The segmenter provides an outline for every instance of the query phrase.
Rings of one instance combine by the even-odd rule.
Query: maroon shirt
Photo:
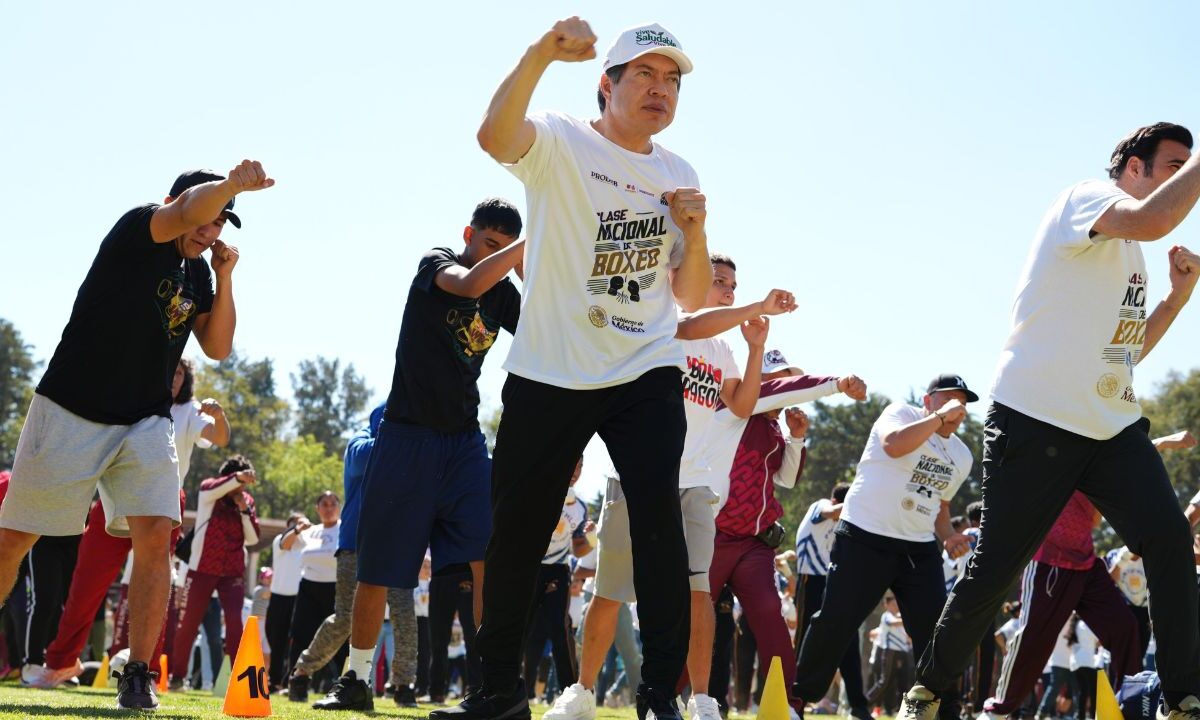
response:
[[[1089,570],[1096,560],[1092,533],[1094,526],[1096,509],[1083,493],[1076,491],[1070,499],[1034,557],[1035,561],[1070,570]]]

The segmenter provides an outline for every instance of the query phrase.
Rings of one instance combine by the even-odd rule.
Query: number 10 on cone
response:
[[[223,708],[223,714],[238,717],[269,717],[271,713],[267,675],[260,639],[257,616],[250,615],[245,625],[231,673],[231,677],[225,697]]]

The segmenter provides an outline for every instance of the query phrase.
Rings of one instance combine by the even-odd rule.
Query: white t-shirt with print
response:
[[[419,579],[417,587],[413,589],[414,601],[414,611],[415,617],[429,617],[430,579]]]
[[[1136,561],[1125,546],[1111,551],[1105,555],[1106,566],[1111,574],[1114,569],[1119,569],[1116,584],[1130,604],[1137,607],[1146,607],[1148,603],[1148,591],[1147,580],[1143,560],[1139,556]]]
[[[1147,274],[1140,243],[1090,233],[1096,221],[1117,202],[1131,197],[1110,182],[1088,181],[1073,186],[1060,195],[1043,218],[1017,286],[1017,296],[1013,306],[1009,336],[1001,353],[991,398],[1026,415],[1083,436],[1101,440],[1111,438],[1141,417],[1141,409],[1133,390],[1133,368],[1141,357],[1147,322]]]
[[[301,550],[301,578],[313,582],[336,582],[336,555],[341,520],[328,528],[319,522],[300,534],[299,541],[303,543]]]
[[[587,520],[587,513],[586,506],[576,498],[573,488],[569,488],[567,496],[561,511],[559,520],[553,531],[546,551],[542,560],[542,564],[569,564],[572,556],[572,539],[581,531]]]
[[[706,434],[715,416],[722,386],[728,379],[741,379],[741,372],[729,343],[720,337],[707,339],[682,341],[687,363],[683,377],[685,415],[687,424],[684,449],[681,458],[679,481],[680,488],[707,486],[707,455],[704,451]]]
[[[200,412],[201,404],[194,399],[181,403],[173,404],[171,410],[178,461],[178,467],[181,486],[185,479],[190,466],[190,458],[193,447],[204,449],[211,447],[212,443],[201,436],[204,429],[215,424],[214,418]]]
[[[870,533],[907,541],[923,542],[935,540],[934,524],[943,502],[951,499],[968,476],[973,462],[970,450],[955,434],[946,439],[935,433],[919,447],[904,456],[892,459],[884,450],[882,440],[888,433],[926,417],[924,410],[902,403],[892,403],[873,425],[840,518]]]
[[[817,501],[810,505],[798,529],[796,539],[797,570],[799,574],[822,576],[827,576],[837,521],[823,516],[835,506],[831,499],[826,498]]]
[[[587,123],[557,111],[531,115],[537,136],[526,156],[507,168],[525,184],[527,200],[526,237],[521,317],[504,369],[521,377],[569,389],[603,388],[627,382],[656,367],[684,365],[682,345],[675,340],[677,313],[668,275],[683,259],[683,235],[671,219],[663,194],[681,187],[699,187],[698,176],[689,164],[655,142],[649,155],[628,151],[599,134]]]
[[[885,611],[882,615],[875,640],[875,644],[880,648],[890,650],[907,651],[912,649],[912,643],[898,615]]]

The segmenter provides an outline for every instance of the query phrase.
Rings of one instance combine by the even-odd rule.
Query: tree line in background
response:
[[[294,510],[310,513],[320,492],[329,489],[342,494],[342,456],[349,433],[365,424],[371,392],[353,366],[322,357],[301,361],[291,376],[292,402],[278,396],[271,358],[247,359],[236,352],[220,363],[198,363],[195,393],[198,399],[214,397],[226,408],[233,434],[227,450],[194,451],[187,486],[192,504],[200,479],[213,476],[226,455],[242,453],[253,461],[260,479],[253,491],[261,516],[281,518]],[[874,392],[864,403],[833,404],[817,401],[811,407],[810,449],[802,479],[795,489],[778,491],[788,531],[793,534],[810,503],[827,496],[837,482],[851,482],[870,429],[890,400]],[[42,365],[11,323],[0,318],[0,468],[10,467],[26,410]],[[1200,368],[1184,374],[1172,371],[1154,394],[1141,400],[1153,437],[1187,429],[1200,435]],[[963,514],[967,505],[981,498],[983,425],[970,414],[958,432],[975,457],[970,475],[952,502],[952,514]],[[1182,503],[1196,494],[1200,472],[1199,450],[1170,452],[1163,458]],[[493,446],[500,415],[499,407],[481,411],[481,425],[489,446]],[[1106,524],[1097,535],[1098,548],[1104,550],[1121,543]],[[586,499],[593,518],[599,518],[600,498]],[[907,401],[919,405],[919,398],[910,395]]]

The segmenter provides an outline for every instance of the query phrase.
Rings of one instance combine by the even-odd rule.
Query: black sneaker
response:
[[[397,706],[407,708],[413,708],[417,707],[417,703],[415,691],[411,686],[404,685],[394,688],[393,698]]]
[[[636,708],[638,720],[646,720],[651,717],[655,720],[683,720],[678,707],[673,697],[661,692],[656,689],[643,685],[638,690],[636,697]]]
[[[159,673],[149,671],[148,665],[143,662],[127,662],[118,680],[117,707],[123,709],[156,710],[159,704],[155,691],[155,686]]]
[[[347,710],[374,711],[374,697],[370,686],[364,681],[358,679],[355,672],[351,670],[336,681],[328,694],[322,699],[314,703],[312,707],[318,710]]]
[[[531,716],[524,680],[522,678],[510,694],[487,693],[483,690],[471,690],[458,705],[443,709],[434,710],[429,713],[429,720],[530,720]]]
[[[288,701],[302,703],[307,702],[309,697],[310,679],[307,675],[292,674],[288,679],[287,688]]]

